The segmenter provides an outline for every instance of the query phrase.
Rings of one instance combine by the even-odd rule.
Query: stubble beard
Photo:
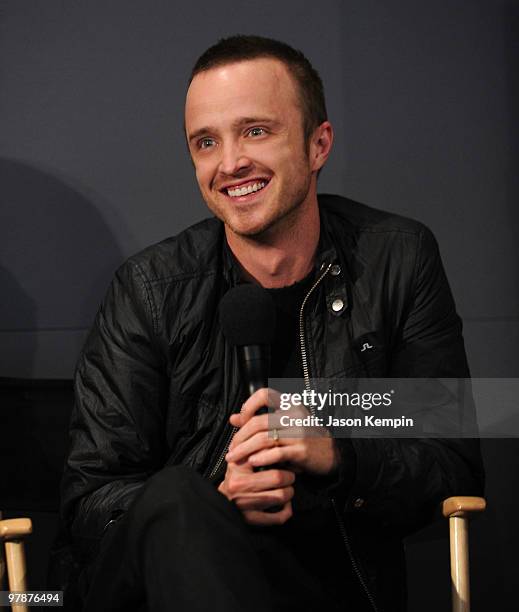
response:
[[[248,229],[240,228],[232,219],[232,215],[225,215],[224,207],[210,206],[213,212],[226,225],[226,230],[231,232],[238,237],[262,242],[270,240],[281,233],[287,234],[296,225],[298,217],[310,191],[311,181],[311,174],[302,186],[296,191],[292,193],[290,188],[283,190],[280,194],[276,196],[276,212],[272,217],[268,217],[265,221],[258,226]],[[290,203],[281,207],[277,206],[280,201]]]

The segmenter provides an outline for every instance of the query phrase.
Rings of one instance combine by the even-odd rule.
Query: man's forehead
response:
[[[197,74],[193,79],[188,90],[186,98],[186,120],[200,113],[218,114],[229,110],[230,105],[247,115],[253,113],[261,107],[273,110],[279,110],[282,105],[292,101],[298,103],[296,87],[293,78],[284,64],[279,60],[271,58],[256,58],[256,59],[237,62],[215,67]]]

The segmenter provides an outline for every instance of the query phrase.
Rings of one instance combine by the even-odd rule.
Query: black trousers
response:
[[[331,516],[324,516],[318,526],[291,519],[284,525],[272,527],[252,527],[245,523],[240,511],[210,484],[193,470],[180,465],[161,470],[147,482],[126,514],[109,528],[103,539],[95,562],[81,578],[86,590],[86,612],[142,610],[186,612],[268,612],[324,609],[331,612],[335,610],[365,610],[366,602],[353,575],[339,532]]]

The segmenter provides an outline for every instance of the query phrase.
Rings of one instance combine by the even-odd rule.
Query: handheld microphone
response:
[[[268,380],[270,361],[270,346],[274,340],[276,321],[276,312],[274,303],[268,292],[260,286],[252,284],[243,284],[235,287],[228,291],[220,302],[220,319],[223,333],[228,342],[237,348],[241,372],[250,395],[260,388],[268,386]],[[266,407],[258,410],[257,414],[262,414],[268,411]]]
[[[276,323],[276,309],[271,296],[264,288],[253,284],[243,284],[230,289],[224,296],[220,303],[219,311],[223,334],[228,342],[237,348],[240,368],[250,396],[257,390],[268,386],[268,381],[270,362],[270,346],[274,340]],[[265,510],[270,513],[280,511],[283,506],[274,506]],[[261,415],[269,412],[266,406],[258,409],[256,414]],[[262,466],[253,469],[261,472],[275,466]]]

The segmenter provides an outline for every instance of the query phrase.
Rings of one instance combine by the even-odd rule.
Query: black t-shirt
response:
[[[311,287],[313,279],[313,273],[292,285],[280,288],[266,289],[273,299],[276,309],[276,329],[275,340],[271,347],[270,378],[302,378],[303,376],[300,342],[299,317],[301,306],[304,299]]]

